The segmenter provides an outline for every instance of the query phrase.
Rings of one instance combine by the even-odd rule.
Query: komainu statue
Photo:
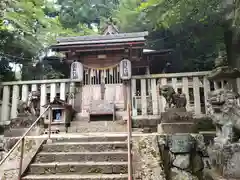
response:
[[[38,91],[31,91],[33,92],[29,93],[28,100],[28,104],[27,104],[29,108],[31,114],[35,116],[39,116],[40,114],[40,92]]]
[[[166,103],[167,108],[173,108],[171,107],[178,108],[186,108],[186,103],[187,103],[185,94],[180,94],[175,92],[174,88],[170,85],[163,85],[159,87],[159,91],[160,95],[161,95],[166,99],[167,105]]]
[[[39,116],[40,108],[40,92],[36,91],[33,91],[29,93],[27,102],[25,102],[21,100],[19,101],[17,111],[18,109],[18,113],[23,114],[29,114],[35,116]]]
[[[209,97],[208,101],[207,112],[210,116],[216,126],[216,133],[217,137],[214,140],[215,145],[219,145],[221,146],[232,143],[235,141],[239,141],[239,136],[240,138],[238,131],[240,131],[240,107],[238,103],[239,94],[236,93],[230,90],[224,89],[219,89],[209,93]]]

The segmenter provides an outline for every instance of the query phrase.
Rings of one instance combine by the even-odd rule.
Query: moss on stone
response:
[[[216,128],[215,127],[211,118],[204,117],[204,118],[197,119],[195,124],[193,128],[193,132],[196,133],[200,132],[201,131],[215,131]]]

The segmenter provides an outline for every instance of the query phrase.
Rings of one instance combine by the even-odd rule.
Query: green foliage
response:
[[[142,11],[137,11],[137,9],[141,3],[143,1],[141,0],[121,0],[119,6],[119,8],[114,12],[113,17],[114,20],[117,24],[121,32],[134,32],[147,30],[151,30],[152,26],[150,22],[152,21],[150,20],[146,20],[146,13]]]
[[[48,1],[30,0],[10,0],[0,7],[2,12],[0,17],[0,56],[2,56],[0,59],[0,67],[4,69],[0,71],[0,75],[6,71],[12,71],[9,65],[9,62],[15,63],[23,65],[22,71],[24,79],[39,78],[44,78],[43,75],[48,74],[52,74],[46,77],[61,77],[61,73],[54,70],[48,64],[43,67],[47,70],[41,71],[36,71],[35,67],[33,66],[34,62],[39,61],[39,57],[47,52],[47,47],[51,44],[55,42],[57,36],[70,36],[90,34],[94,32],[89,29],[84,25],[78,24],[78,32],[72,30],[72,29],[63,27],[59,17],[53,14],[56,10],[54,4]],[[40,72],[43,74],[34,75],[33,76],[34,72]],[[7,60],[7,64],[3,60],[3,59]],[[2,75],[5,79],[6,75]]]
[[[75,31],[79,31],[79,27],[78,29],[79,24],[86,24],[89,28],[94,23],[98,25],[99,26],[101,21],[105,21],[111,17],[113,12],[118,6],[118,0],[58,0],[57,2],[60,8],[59,12],[59,16],[62,23],[64,27],[74,29]]]

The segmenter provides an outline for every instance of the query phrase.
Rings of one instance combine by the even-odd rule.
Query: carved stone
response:
[[[162,85],[164,86],[159,86],[159,90],[160,94],[161,95],[165,98],[167,103],[166,105],[166,109],[171,108],[172,106],[176,108],[186,108],[186,99],[185,94],[180,94],[175,92],[174,88],[170,85]]]
[[[161,133],[167,134],[184,133],[192,133],[194,129],[194,121],[192,113],[188,112],[187,113],[185,108],[170,108],[165,112],[161,113],[161,122],[158,126],[158,132]]]
[[[169,143],[170,151],[174,153],[187,153],[191,151],[193,147],[194,141],[194,140],[190,134],[176,134],[171,136],[170,135]]]
[[[220,89],[213,92],[209,93],[208,113],[216,126],[216,138],[214,138],[214,143],[208,148],[208,152],[213,168],[217,170],[224,178],[240,178],[239,165],[240,167],[240,144],[239,140],[240,136],[240,106],[238,105],[238,101],[239,95],[231,90],[224,89]]]
[[[238,94],[231,91],[231,90],[220,89],[213,92],[209,93],[209,99],[208,110],[207,108],[208,113],[212,119],[216,126],[216,133],[217,137],[215,139],[215,145],[217,144],[220,146],[231,143],[231,142],[236,141],[233,139],[239,139],[239,134],[233,129],[237,129],[240,130],[240,108],[238,105],[238,99],[239,95]]]

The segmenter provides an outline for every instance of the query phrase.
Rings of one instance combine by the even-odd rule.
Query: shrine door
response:
[[[84,80],[82,90],[82,112],[88,112],[90,107],[90,103],[94,101],[100,100],[104,100],[109,102],[110,103],[114,103],[116,108],[124,108],[124,87],[120,78],[118,65],[116,67],[108,69],[101,70],[89,69],[85,69],[84,72]]]

